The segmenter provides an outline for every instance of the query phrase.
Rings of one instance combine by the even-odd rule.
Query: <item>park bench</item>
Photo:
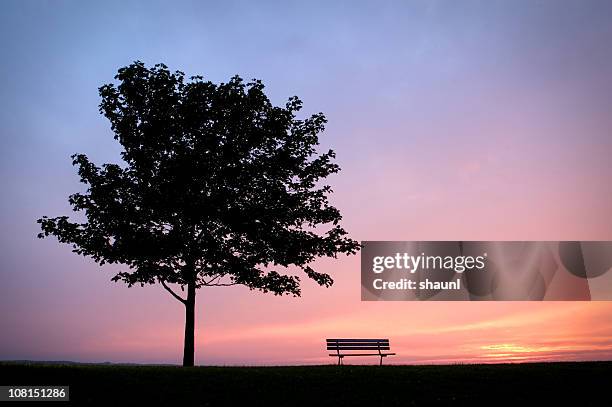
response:
[[[337,353],[330,353],[329,356],[338,357],[338,365],[343,365],[343,358],[349,356],[376,356],[380,357],[380,365],[382,365],[382,361],[384,357],[396,354],[382,351],[390,351],[390,346],[389,339],[327,339],[327,351],[334,351]],[[372,351],[369,353],[354,353],[357,351]]]

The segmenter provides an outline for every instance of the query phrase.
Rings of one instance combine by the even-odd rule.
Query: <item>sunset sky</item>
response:
[[[52,239],[36,240],[38,217],[70,214],[67,196],[81,188],[69,155],[84,152],[96,163],[119,162],[119,147],[106,120],[98,112],[98,86],[111,81],[118,68],[139,59],[147,64],[160,63],[219,83],[235,75],[262,79],[273,102],[282,105],[288,96],[299,95],[304,102],[304,115],[323,111],[329,120],[320,148],[334,148],[342,171],[329,180],[335,191],[331,201],[343,212],[343,224],[355,240],[612,240],[612,1],[534,1],[268,2],[114,2],[12,1],[0,3],[0,132],[3,142],[0,151],[0,359],[68,360],[94,362],[179,363],[182,356],[184,308],[159,286],[129,287],[109,281],[118,267],[100,267]],[[612,359],[612,302],[360,302],[359,256],[319,260],[318,269],[334,276],[335,286],[326,290],[306,281],[301,298],[275,297],[242,288],[211,288],[199,290],[196,320],[196,364],[331,364],[323,340],[333,337],[386,337],[397,354],[388,363],[426,363]],[[377,363],[373,358],[348,362]]]

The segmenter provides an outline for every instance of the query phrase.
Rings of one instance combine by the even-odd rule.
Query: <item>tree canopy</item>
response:
[[[242,284],[250,288],[277,294],[300,295],[300,276],[286,270],[294,265],[322,287],[334,283],[329,274],[313,269],[312,262],[320,256],[335,257],[338,253],[355,254],[359,246],[340,225],[341,213],[327,200],[332,189],[322,181],[339,170],[333,150],[318,153],[319,135],[324,129],[326,119],[322,112],[303,119],[295,118],[303,103],[296,97],[289,98],[284,107],[273,106],[264,92],[264,86],[259,79],[246,83],[237,75],[225,83],[215,84],[198,75],[187,79],[181,71],[172,72],[163,64],[147,67],[139,61],[119,70],[115,78],[119,83],[100,86],[100,112],[110,121],[114,137],[122,146],[122,163],[95,165],[83,153],[71,156],[87,191],[69,196],[72,210],[85,213],[85,223],[74,222],[67,216],[39,218],[42,230],[38,237],[56,236],[60,242],[71,244],[74,252],[93,258],[99,264],[121,264],[127,266],[112,278],[130,285],[160,283],[178,300],[185,302],[168,284],[199,287]]]

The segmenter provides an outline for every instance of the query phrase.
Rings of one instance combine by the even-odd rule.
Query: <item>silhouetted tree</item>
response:
[[[122,145],[122,164],[95,165],[83,153],[71,156],[87,192],[70,195],[69,201],[74,211],[84,211],[86,222],[73,222],[66,216],[39,219],[42,230],[38,237],[56,236],[60,242],[71,244],[75,253],[92,257],[98,264],[113,263],[128,266],[112,278],[129,284],[159,284],[186,307],[183,366],[194,366],[194,325],[196,290],[200,287],[238,285],[276,294],[300,295],[300,277],[291,272],[294,265],[320,285],[328,287],[334,282],[328,274],[314,270],[310,265],[317,257],[356,253],[359,246],[339,224],[342,215],[327,201],[331,188],[320,183],[324,178],[339,171],[333,150],[320,154],[315,150],[327,119],[321,112],[303,120],[295,119],[303,103],[296,97],[290,97],[284,108],[273,106],[264,92],[264,85],[258,79],[246,84],[236,75],[227,83],[215,84],[198,76],[185,80],[183,72],[171,72],[162,63],[149,68],[139,61],[119,70],[115,78],[119,84],[106,84],[98,89],[101,96],[100,112],[110,120],[115,139]],[[184,298],[175,290],[176,284],[187,294]]]

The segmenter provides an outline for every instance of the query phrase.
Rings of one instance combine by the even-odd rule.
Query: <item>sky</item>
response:
[[[84,152],[96,163],[119,162],[119,150],[106,119],[98,113],[98,86],[112,81],[117,69],[136,60],[158,63],[217,82],[226,81],[235,74],[262,80],[273,103],[282,105],[289,96],[298,95],[304,102],[303,115],[324,111],[329,120],[320,149],[334,148],[342,171],[329,180],[335,191],[331,200],[343,212],[343,225],[355,240],[612,240],[612,80],[612,1],[531,1],[247,2],[117,1],[113,2],[5,1],[0,3],[0,181],[0,359],[70,360],[88,362],[180,363],[182,354],[183,307],[159,286],[129,287],[109,281],[117,267],[100,267],[52,239],[37,240],[39,216],[70,215],[67,196],[81,188],[69,155]],[[201,289],[198,295],[196,321],[196,364],[224,365],[320,364],[332,362],[324,348],[325,337],[386,337],[397,354],[388,363],[459,363],[513,361],[612,359],[612,302],[360,302],[359,256],[318,260],[317,269],[332,274],[336,283],[329,290],[305,281],[301,298],[267,296],[241,287]],[[373,363],[377,360],[357,360],[348,363]]]

